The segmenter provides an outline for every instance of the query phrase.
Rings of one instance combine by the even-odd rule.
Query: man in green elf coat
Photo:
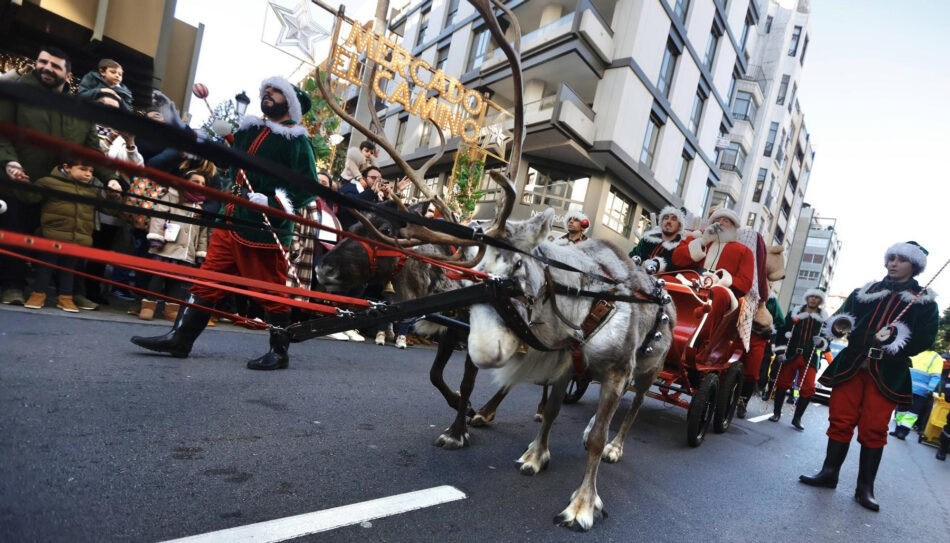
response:
[[[892,245],[885,254],[886,278],[854,290],[836,314],[829,318],[824,327],[826,333],[840,338],[850,331],[848,346],[840,352],[819,380],[824,385],[832,388],[829,409],[828,445],[823,467],[815,476],[801,476],[799,481],[812,486],[836,488],[840,468],[846,456],[856,426],[861,450],[855,500],[868,509],[879,511],[879,505],[874,496],[874,483],[887,439],[890,417],[896,406],[910,404],[912,399],[911,377],[909,369],[911,357],[931,347],[936,337],[939,319],[935,292],[923,289],[914,278],[926,268],[928,252],[914,241]]]
[[[313,152],[307,128],[299,123],[312,106],[309,97],[282,77],[273,77],[263,81],[260,88],[262,118],[247,116],[234,136],[233,148],[285,165],[295,172],[313,180],[314,187],[318,184]],[[237,275],[284,285],[287,277],[288,265],[274,239],[274,234],[266,229],[261,213],[229,204],[224,214],[258,224],[260,228],[215,229],[209,243],[206,259],[200,269]],[[231,178],[235,186],[252,202],[277,208],[292,214],[295,207],[304,207],[315,199],[315,191],[287,183],[276,177],[255,172],[246,172],[246,180],[232,167]],[[145,348],[183,358],[188,356],[194,342],[206,326],[210,318],[209,312],[186,306],[180,311],[173,329],[166,335],[148,338],[133,337],[131,342]],[[257,300],[265,311],[268,323],[276,327],[271,333],[269,353],[248,362],[248,369],[269,370],[287,368],[289,361],[289,338],[280,330],[290,324],[290,305],[268,300]],[[193,304],[211,306],[228,296],[226,291],[196,284],[191,290]],[[285,231],[279,235],[280,245],[289,249],[293,222],[273,217],[270,221],[275,231]]]

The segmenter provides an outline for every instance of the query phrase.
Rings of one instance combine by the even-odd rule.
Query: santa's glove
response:
[[[660,267],[659,261],[652,258],[647,260],[643,264],[643,268],[646,273],[650,275],[654,275],[659,271]]]
[[[886,345],[890,343],[895,339],[897,332],[895,326],[886,326],[880,329],[875,335],[875,339],[882,345]]]
[[[704,246],[718,239],[721,228],[718,224],[712,224],[707,227],[702,236],[701,240]]]
[[[151,250],[152,249],[157,249],[161,248],[164,244],[164,242],[157,240],[150,240],[149,242]]]
[[[818,351],[824,351],[828,348],[829,344],[827,340],[821,336],[814,336],[813,341],[814,346]]]
[[[259,193],[249,193],[248,198],[251,202],[256,204],[263,205],[268,205],[268,198],[266,195]]]
[[[196,260],[196,265],[200,267],[204,262],[205,261],[205,257],[197,257]]]

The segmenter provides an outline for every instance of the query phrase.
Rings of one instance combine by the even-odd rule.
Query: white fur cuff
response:
[[[294,214],[294,210],[293,203],[288,193],[284,189],[278,188],[275,191],[275,198],[281,205],[285,212],[289,214]]]
[[[688,243],[688,247],[690,256],[694,262],[698,262],[704,259],[706,255],[706,251],[704,250],[702,240],[699,238],[694,238]]]
[[[163,236],[159,234],[158,234],[151,233],[147,234],[147,240],[151,240],[164,242],[165,240]]]
[[[896,355],[907,343],[911,337],[911,332],[908,326],[904,323],[900,321],[896,321],[893,325],[896,331],[895,336],[890,343],[882,347],[884,351],[892,355]]]
[[[842,319],[846,320],[850,325],[851,330],[853,331],[856,321],[854,316],[846,313],[832,315],[826,320],[822,328],[820,334],[828,338],[833,339],[839,337],[832,330],[832,326],[837,320]]]

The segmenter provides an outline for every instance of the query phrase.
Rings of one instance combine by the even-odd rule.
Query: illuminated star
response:
[[[295,46],[312,60],[315,56],[315,44],[329,36],[330,32],[313,20],[310,12],[308,0],[303,0],[293,11],[274,2],[269,3],[280,23],[281,30],[276,42],[276,46]]]
[[[505,128],[500,115],[494,123],[486,126],[482,142],[482,148],[488,150],[494,149],[499,157],[504,160],[507,140],[511,137]]]

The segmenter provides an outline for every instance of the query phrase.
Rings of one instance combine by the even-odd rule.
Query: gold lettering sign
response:
[[[487,106],[498,107],[484,98],[481,92],[467,88],[455,77],[450,76],[440,69],[434,69],[427,61],[413,57],[410,52],[387,37],[376,34],[366,26],[352,24],[349,34],[344,41],[333,48],[333,56],[328,62],[330,75],[357,87],[362,85],[360,72],[365,64],[361,59],[370,59],[378,65],[372,84],[372,90],[377,97],[391,104],[400,104],[410,114],[435,123],[450,136],[460,136],[466,143],[475,144],[481,132]],[[386,91],[381,84],[385,80]],[[337,24],[342,25],[344,21],[338,20]]]

